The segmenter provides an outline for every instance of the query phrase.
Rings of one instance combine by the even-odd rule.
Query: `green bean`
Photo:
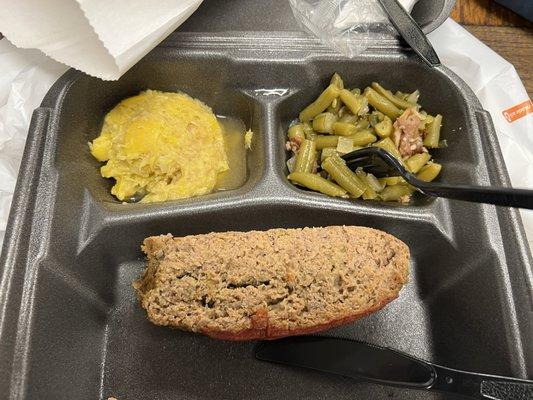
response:
[[[344,123],[353,124],[355,125],[358,121],[358,117],[350,113],[344,113],[338,120],[338,122]]]
[[[431,148],[439,148],[440,133],[442,122],[442,115],[438,114],[429,124],[426,129],[426,133],[425,137],[423,141],[424,146]]]
[[[348,153],[354,150],[354,147],[353,140],[349,137],[340,136],[338,140],[337,148],[336,149],[339,153],[344,154]]]
[[[365,90],[364,94],[367,99],[369,104],[377,110],[383,113],[389,117],[394,120],[399,117],[402,113],[402,111],[394,105],[394,104],[371,88],[367,87]]]
[[[367,117],[358,120],[355,124],[355,126],[358,131],[363,130],[364,130],[370,127],[370,123]]]
[[[377,82],[372,82],[372,86],[377,92],[388,100],[396,106],[404,110],[410,108],[417,107],[417,103],[411,103],[401,98],[397,97],[390,91],[384,88]]]
[[[441,171],[442,167],[440,164],[430,162],[423,167],[421,169],[416,176],[419,179],[423,181],[429,182],[435,179]]]
[[[382,139],[374,144],[374,146],[379,147],[387,151],[393,155],[399,160],[402,161],[402,158],[399,152],[394,143],[389,137]]]
[[[384,114],[378,111],[373,111],[369,116],[369,122],[372,127],[374,127],[380,122],[384,120],[385,116]]]
[[[380,194],[381,199],[385,201],[400,201],[406,196],[410,196],[414,190],[410,186],[402,185],[392,185],[386,187]]]
[[[333,125],[337,119],[335,115],[329,112],[325,112],[318,115],[313,119],[313,130],[320,133],[326,133],[333,134]]]
[[[333,132],[335,135],[344,136],[348,136],[353,135],[357,132],[357,128],[352,124],[340,122],[335,122],[333,125]]]
[[[408,95],[406,99],[406,101],[410,103],[415,103],[417,105],[420,94],[419,90],[415,90],[415,91]]]
[[[299,113],[299,117],[302,122],[310,121],[316,116],[321,113],[329,107],[335,98],[339,97],[339,88],[335,85],[329,85],[320,95],[316,100]]]
[[[288,138],[290,139],[294,139],[298,138],[302,140],[306,138],[302,124],[295,124],[288,129]]]
[[[344,84],[342,79],[339,74],[335,72],[332,77],[330,83],[331,84],[337,86],[340,90],[344,89]]]
[[[298,172],[294,172],[290,174],[289,173],[288,178],[291,182],[299,184],[310,189],[330,196],[337,197],[348,197],[346,190],[342,188],[336,184],[327,180],[316,174]]]
[[[375,142],[377,140],[375,136],[371,133],[371,131],[367,129],[367,130],[360,131],[349,137],[354,140],[353,141],[353,145],[356,146],[365,146]]]
[[[305,134],[306,139],[310,140],[314,140],[318,134],[313,130],[312,125],[310,122],[304,122],[300,124],[303,126],[303,130]]]
[[[305,139],[300,146],[300,147],[296,156],[296,160],[294,168],[294,172],[305,172],[307,173],[312,171],[315,162],[316,154],[316,146],[315,142]]]
[[[338,155],[334,155],[327,158],[322,164],[322,168],[328,172],[336,182],[353,196],[357,198],[361,196],[365,190],[364,185],[360,181],[355,173],[348,168],[343,160]]]
[[[354,115],[358,114],[364,105],[363,101],[361,96],[354,95],[353,93],[346,89],[340,90],[340,98],[345,105]]]
[[[358,168],[355,173],[359,179],[363,184],[365,188],[365,191],[364,191],[362,196],[364,200],[373,199],[377,198],[378,195],[369,183],[367,179],[367,174],[360,168]]]
[[[339,112],[342,105],[342,103],[339,98],[335,98],[331,104],[327,109],[326,111],[337,115]]]
[[[389,117],[385,116],[385,118],[380,122],[374,126],[376,132],[380,138],[382,138],[389,137],[392,133],[394,129],[393,130],[393,125],[392,121]]]
[[[367,176],[366,176],[368,184],[372,187],[373,190],[377,192],[380,192],[384,189],[385,185],[380,183],[378,179],[372,174],[371,173],[367,173]]]
[[[337,154],[337,149],[334,147],[327,147],[321,150],[321,163],[326,159],[331,156]]]
[[[402,177],[396,176],[390,176],[392,177],[387,177],[379,178],[378,180],[381,185],[389,186],[401,184],[405,184],[407,183]]]
[[[336,147],[338,143],[339,137],[340,136],[330,135],[319,135],[315,138],[316,148],[317,150],[321,150],[328,147]]]
[[[357,88],[353,88],[355,89],[350,90],[351,93],[358,96],[361,95],[361,89]]]
[[[414,155],[410,157],[405,161],[405,165],[408,171],[415,174],[419,172],[422,168],[428,162],[431,157],[429,153],[420,153]]]
[[[399,91],[396,91],[395,96],[404,100],[408,100],[407,99],[409,95],[409,94]]]

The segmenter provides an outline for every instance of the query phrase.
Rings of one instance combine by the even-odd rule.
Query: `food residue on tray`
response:
[[[218,119],[208,106],[184,93],[175,93],[147,90],[138,95],[123,100],[106,115],[100,135],[89,144],[92,155],[98,160],[107,163],[100,169],[102,177],[115,179],[115,183],[110,192],[121,201],[150,203],[185,198],[207,194],[217,190],[229,190],[241,186],[246,178],[245,126],[240,120],[229,118]]]
[[[410,94],[399,92],[395,94],[374,82],[362,92],[357,88],[351,89],[345,88],[342,78],[336,73],[332,77],[330,84],[315,101],[300,112],[299,119],[293,122],[288,130],[287,150],[293,152],[287,163],[289,172],[288,179],[293,183],[330,196],[360,198],[367,200],[397,201],[407,203],[415,189],[399,176],[376,176],[362,168],[352,171],[340,156],[366,146],[377,146],[389,152],[404,164],[406,169],[419,179],[429,181],[435,179],[441,170],[441,165],[432,161],[429,149],[446,147],[446,142],[439,139],[442,121],[442,115],[433,116],[422,110],[418,102],[419,94],[418,89]]]

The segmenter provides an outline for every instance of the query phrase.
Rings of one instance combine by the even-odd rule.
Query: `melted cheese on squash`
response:
[[[106,115],[100,135],[89,145],[93,156],[98,160],[106,163],[101,169],[101,175],[106,178],[113,178],[117,181],[110,192],[120,200],[126,201],[139,194],[143,195],[141,202],[146,203],[185,198],[207,194],[213,191],[217,182],[217,176],[229,168],[220,124],[210,108],[201,102],[183,93],[171,93],[148,90],[136,96],[123,100]]]

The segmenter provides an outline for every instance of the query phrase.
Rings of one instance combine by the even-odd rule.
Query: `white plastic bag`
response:
[[[502,152],[513,187],[533,189],[533,105],[514,67],[508,62],[481,42],[453,20],[448,19],[442,26],[428,35],[443,64],[452,70],[466,82],[478,97],[484,109],[490,113],[494,124]],[[533,210],[520,210],[530,246],[533,250]]]
[[[68,68],[64,65],[57,62],[45,56],[37,50],[29,50],[17,49],[4,38],[0,42],[0,250],[3,240],[14,189],[31,118],[34,109],[38,107],[46,93],[52,85]]]
[[[325,43],[348,57],[353,57],[361,53],[368,47],[370,42],[383,37],[393,35],[395,31],[378,0],[289,0],[292,9],[295,17],[304,27]],[[417,0],[399,0],[403,7],[410,13]]]

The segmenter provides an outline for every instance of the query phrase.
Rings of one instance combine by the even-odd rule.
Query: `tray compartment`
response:
[[[319,379],[324,385],[313,386],[314,398],[324,398],[332,391],[338,391],[336,399],[351,399],[355,394],[364,396],[371,387],[329,377],[319,377],[290,369],[259,364],[251,358],[253,344],[221,342],[200,336],[151,325],[139,305],[131,284],[145,267],[138,246],[143,237],[168,231],[176,235],[213,231],[263,229],[275,227],[325,226],[333,224],[355,223],[384,229],[396,235],[410,246],[412,254],[411,278],[398,299],[381,311],[351,325],[329,331],[328,335],[356,338],[396,348],[418,356],[455,367],[468,368],[487,373],[514,374],[512,345],[501,339],[510,334],[499,279],[500,269],[495,251],[489,244],[479,250],[486,256],[480,258],[466,250],[469,244],[458,231],[453,234],[458,241],[451,241],[430,221],[394,220],[385,215],[366,216],[339,210],[327,212],[322,208],[269,204],[231,211],[208,212],[167,221],[165,226],[131,223],[123,227],[112,225],[98,232],[92,242],[71,263],[43,261],[40,265],[33,311],[34,319],[29,352],[33,360],[27,378],[31,393],[49,393],[51,380],[43,379],[45,360],[57,376],[65,376],[80,363],[80,353],[89,374],[71,377],[76,384],[64,392],[71,394],[81,386],[88,388],[79,398],[87,398],[102,378],[103,400],[109,396],[141,399],[162,398],[211,398],[216,399],[257,398],[274,399],[291,392],[295,399],[309,398],[309,392],[291,390]],[[383,399],[389,392],[401,397],[402,390],[380,389]],[[264,380],[272,383],[266,391],[263,385],[249,385]],[[435,398],[421,393],[419,398]],[[50,340],[50,332],[56,332],[56,336]],[[52,348],[55,357],[48,359]],[[275,384],[276,378],[284,385]]]
[[[233,190],[242,193],[249,189],[260,179],[265,158],[261,122],[261,105],[237,87],[236,67],[228,57],[212,56],[210,57],[199,57],[192,60],[177,59],[172,62],[163,60],[145,62],[143,68],[135,68],[117,82],[104,82],[84,75],[72,82],[62,96],[56,133],[57,143],[54,162],[57,169],[70,172],[62,175],[58,186],[69,193],[81,204],[83,191],[78,189],[86,187],[97,202],[103,203],[108,210],[126,210],[130,207],[145,208],[154,205],[123,205],[109,193],[114,181],[100,177],[99,169],[102,165],[89,154],[87,143],[99,135],[105,114],[123,99],[147,89],[167,91],[181,91],[203,101],[219,115],[239,118],[256,133],[252,145],[252,150],[247,154],[248,174],[247,182],[240,188]],[[227,193],[217,192],[208,196],[215,199]]]
[[[287,176],[286,162],[291,153],[283,150],[288,127],[293,120],[297,119],[300,111],[313,101],[328,84],[333,72],[338,72],[344,80],[346,87],[363,89],[375,81],[394,92],[398,90],[411,92],[417,89],[421,92],[420,103],[425,111],[433,115],[440,113],[444,116],[441,138],[447,139],[449,147],[444,149],[432,149],[431,153],[436,161],[443,164],[443,170],[438,180],[461,183],[480,183],[479,168],[481,154],[478,145],[480,132],[472,129],[472,116],[459,87],[437,70],[428,68],[415,60],[398,57],[370,61],[366,60],[312,60],[300,66],[307,72],[299,74],[309,79],[303,80],[291,80],[291,76],[283,82],[291,88],[290,95],[286,96],[277,108],[279,123],[278,151],[275,153],[279,169],[277,174]],[[435,199],[416,195],[410,205],[415,206],[428,206]]]

